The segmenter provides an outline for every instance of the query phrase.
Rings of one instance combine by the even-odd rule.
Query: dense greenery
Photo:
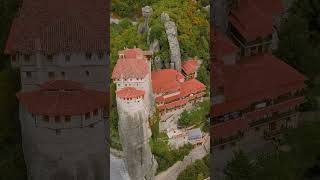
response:
[[[201,127],[203,130],[207,131],[209,126],[209,122],[207,116],[210,110],[210,103],[209,99],[205,99],[204,101],[196,105],[190,112],[186,110],[183,111],[178,121],[178,125],[183,128],[185,128],[194,125],[197,127]]]
[[[9,57],[4,54],[5,43],[6,43],[12,20],[18,8],[19,4],[18,0],[2,0],[0,3],[0,71],[0,91],[1,89],[0,98],[0,180],[26,180],[26,169],[22,151],[20,131],[18,116],[18,102],[16,98],[15,93],[20,89],[19,84],[19,75],[17,71],[10,68],[9,61]]]
[[[0,87],[1,91],[0,96],[0,170],[1,178],[16,180],[26,179],[26,171],[22,152],[20,130],[18,115],[18,102],[14,94],[19,90],[19,76],[17,72],[8,68],[10,70],[2,70],[0,73]]]
[[[320,121],[306,122],[302,127],[290,130],[285,137],[285,141],[292,149],[288,152],[279,151],[272,154],[261,154],[254,163],[249,161],[244,153],[236,153],[234,159],[228,164],[226,172],[227,179],[235,179],[231,177],[242,177],[243,180],[259,179],[260,180],[281,179],[290,180],[307,180],[319,175],[320,153]]]
[[[279,57],[307,76],[309,82],[310,94],[308,94],[307,103],[303,106],[303,110],[315,110],[317,105],[315,100],[314,95],[319,95],[319,90],[320,84],[316,82],[319,78],[320,60],[319,62],[320,56],[320,13],[319,15],[320,7],[320,1],[316,0],[298,0],[293,3],[292,7],[289,12],[288,18],[285,18],[282,22],[280,29],[279,36],[279,48],[277,54]]]
[[[159,110],[158,112],[158,108],[155,113],[151,119],[150,117],[149,124],[151,128],[152,134],[152,139],[155,141],[157,141],[160,135],[160,119],[161,121]]]
[[[188,155],[193,147],[191,144],[188,144],[183,146],[178,149],[171,149],[168,143],[168,138],[166,134],[164,133],[160,133],[158,138],[156,139],[152,139],[150,140],[150,144],[151,150],[157,161],[158,165],[157,173],[161,172],[167,169],[173,165],[178,161],[183,159],[186,155]]]
[[[210,163],[210,156],[208,155],[203,158],[204,159],[198,160],[197,160],[192,164],[187,167],[182,173],[180,173],[177,179],[178,180],[203,180],[208,177],[209,177]]]
[[[19,5],[20,0],[1,0],[0,3],[0,30],[1,28],[0,35],[0,70],[6,67],[4,66],[7,65],[8,65],[8,58],[4,53],[5,44],[9,33],[13,17],[14,17]]]
[[[233,158],[230,162],[228,162],[224,171],[224,172],[226,176],[226,180],[254,180],[255,167],[254,166],[249,160],[247,156],[242,152],[244,151],[236,151]]]

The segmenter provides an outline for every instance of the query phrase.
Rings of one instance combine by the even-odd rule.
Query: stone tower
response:
[[[108,15],[104,10],[108,5],[106,1],[94,0],[59,0],[55,1],[45,0],[34,1],[30,0],[24,0],[18,16],[14,20],[6,45],[5,53],[11,56],[11,65],[20,69],[22,90],[17,95],[20,103],[19,114],[21,129],[23,150],[29,180],[48,180],[65,179],[72,180],[79,179],[86,180],[107,179],[108,166],[106,137],[108,133],[106,127],[107,87],[106,83],[107,75],[106,34]]]
[[[133,49],[126,49],[119,52],[119,59],[112,73],[112,77],[117,87],[116,95],[119,118],[119,133],[123,148],[125,164],[130,177],[133,180],[153,180],[157,165],[157,164],[151,152],[148,141],[151,135],[151,132],[148,121],[150,114],[152,114],[153,98],[151,87],[151,65],[149,59],[150,57],[149,52],[143,51],[140,49],[135,48]]]

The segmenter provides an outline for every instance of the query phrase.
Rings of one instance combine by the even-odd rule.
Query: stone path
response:
[[[184,170],[185,170],[188,165],[190,165],[197,160],[201,159],[207,155],[210,151],[210,138],[211,137],[207,136],[204,144],[200,146],[195,147],[182,161],[179,161],[172,166],[168,169],[166,171],[162,172],[156,176],[155,180],[176,180],[179,174]]]

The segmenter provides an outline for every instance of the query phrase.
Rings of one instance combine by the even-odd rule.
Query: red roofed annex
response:
[[[297,127],[299,116],[298,108],[304,101],[305,77],[296,70],[272,54],[272,50],[277,46],[276,21],[280,18],[283,11],[281,0],[263,0],[259,1],[255,0],[242,0],[235,1],[232,5],[227,19],[228,28],[227,32],[221,32],[219,25],[214,29],[215,51],[216,58],[212,64],[213,76],[212,78],[213,90],[212,98],[213,104],[211,115],[213,123],[212,129],[213,133],[213,146],[224,148],[227,144],[239,141],[248,134],[252,134],[268,139],[277,135],[287,128]]]
[[[144,96],[143,101],[147,102],[150,101],[149,96],[155,99],[155,103],[162,115],[180,109],[184,108],[187,104],[191,104],[202,100],[206,87],[202,83],[195,79],[200,61],[196,59],[185,61],[182,66],[183,73],[180,72],[174,69],[163,69],[151,72],[151,65],[150,61],[151,53],[137,48],[125,49],[119,52],[119,58],[113,70],[112,76],[113,80],[117,87],[116,94],[118,98],[126,99],[128,101],[118,100],[119,104],[123,104],[123,106],[129,107],[127,103],[134,104],[138,108],[140,100],[136,101],[136,97]],[[134,106],[130,106],[132,111]]]

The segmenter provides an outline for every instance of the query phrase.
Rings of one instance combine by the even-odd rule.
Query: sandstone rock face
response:
[[[148,141],[149,131],[148,124],[148,113],[143,109],[138,110],[134,112],[129,112],[120,109],[118,113],[119,113],[119,132],[123,148],[124,157],[125,165],[131,180],[154,180],[154,176],[157,166],[157,164],[151,152]]]
[[[180,72],[181,70],[181,57],[179,43],[177,37],[177,28],[174,22],[170,20],[170,18],[168,14],[166,13],[162,13],[161,16],[161,20],[164,24],[166,31],[167,36],[169,44],[171,56],[171,63],[175,64],[174,65],[174,68]]]

